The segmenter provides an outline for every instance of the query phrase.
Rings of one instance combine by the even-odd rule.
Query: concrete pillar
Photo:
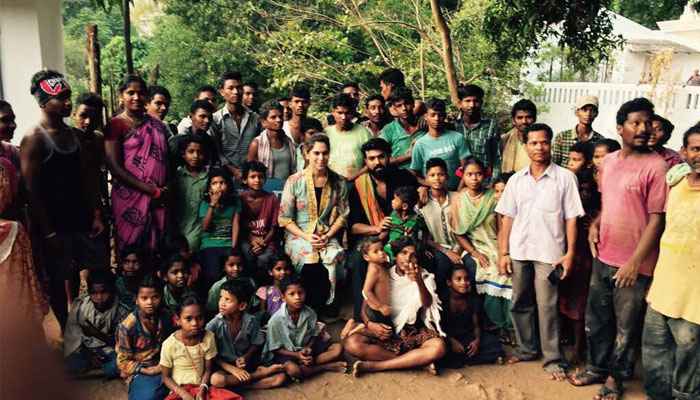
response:
[[[29,92],[31,76],[36,72],[44,68],[53,69],[65,73],[62,26],[62,0],[0,0],[0,65],[1,91],[0,96],[11,104],[17,117],[17,129],[13,140],[13,144],[19,144],[22,137],[32,124],[37,122],[40,112],[36,102]]]

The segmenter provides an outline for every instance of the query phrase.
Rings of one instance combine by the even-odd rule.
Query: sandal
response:
[[[588,370],[582,372],[575,375],[571,374],[567,376],[569,382],[574,386],[580,387],[599,383],[604,383],[607,377],[604,375],[595,373]],[[579,380],[579,383],[575,382]]]
[[[613,390],[604,384],[602,386],[599,390],[595,397],[597,399],[605,400],[614,395],[617,400],[621,399],[624,392],[624,388],[619,380],[615,380],[614,386]]]

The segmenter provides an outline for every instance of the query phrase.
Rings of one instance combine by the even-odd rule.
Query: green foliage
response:
[[[660,21],[677,19],[682,14],[684,7],[687,3],[687,0],[613,0],[610,9],[619,14],[651,29],[658,29],[656,22]],[[696,3],[695,6],[700,6],[700,3]]]

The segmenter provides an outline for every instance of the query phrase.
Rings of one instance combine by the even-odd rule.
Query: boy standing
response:
[[[394,112],[398,115],[396,119],[385,126],[382,130],[380,137],[385,140],[391,145],[392,151],[390,163],[402,169],[409,169],[411,159],[416,141],[426,134],[427,128],[424,121],[415,116],[414,112],[414,101],[411,90],[405,87],[401,87],[392,91],[390,99]]]
[[[217,90],[213,86],[209,85],[202,85],[197,88],[193,101],[204,100],[208,102],[212,105],[214,111],[216,109],[218,104],[217,101]],[[180,122],[177,127],[178,134],[185,134],[187,129],[192,126],[192,121],[189,116],[184,116]]]
[[[514,128],[501,136],[502,157],[501,174],[512,174],[528,166],[530,162],[528,155],[525,149],[524,133],[528,127],[536,122],[537,116],[537,110],[535,105],[532,101],[525,99],[521,99],[512,106],[511,113],[511,117]]]
[[[109,257],[106,242],[101,235],[105,229],[100,216],[100,210],[93,207],[86,195],[80,143],[76,131],[62,121],[71,114],[70,87],[62,74],[46,69],[37,73],[32,77],[31,90],[42,111],[41,121],[24,136],[21,145],[21,157],[22,175],[28,195],[30,210],[44,241],[43,245],[45,268],[48,272],[51,286],[51,306],[63,329],[68,315],[67,308],[66,281],[69,277],[69,270],[71,263],[78,268],[105,269],[109,268]]]
[[[332,110],[335,121],[335,125],[328,126],[323,132],[328,136],[330,143],[331,153],[328,166],[335,172],[344,177],[350,182],[366,170],[364,166],[363,154],[361,150],[362,145],[372,137],[369,131],[364,127],[352,122],[355,111],[355,102],[348,94],[340,93],[334,96],[332,103]]]
[[[367,98],[365,102],[366,107],[365,112],[366,120],[359,123],[369,130],[373,137],[380,137],[381,132],[388,122],[385,116],[386,109],[384,98],[378,93]]]
[[[225,106],[213,114],[212,134],[219,157],[220,164],[226,168],[236,180],[240,181],[242,172],[241,167],[246,160],[250,144],[262,131],[260,117],[254,112],[244,107],[242,103],[243,88],[242,75],[238,72],[227,72],[222,76],[220,94],[225,100]]]
[[[301,131],[301,125],[303,120],[307,117],[307,113],[310,106],[310,99],[311,95],[308,87],[298,84],[293,87],[293,88],[288,101],[288,107],[291,111],[291,118],[283,123],[283,129],[288,136],[294,141],[295,145],[299,146],[303,144],[303,131]]]
[[[257,266],[258,272],[267,270],[269,265],[279,251],[278,245],[279,239],[277,232],[279,208],[279,201],[276,195],[263,190],[266,180],[267,168],[259,161],[249,161],[244,164],[243,171],[243,181],[248,189],[240,195],[242,207],[242,222],[246,236],[241,244],[241,248],[246,258],[246,265],[251,266]]]
[[[174,213],[177,232],[187,238],[191,251],[198,252],[200,247],[202,229],[199,214],[199,210],[202,197],[207,190],[207,184],[209,173],[208,167],[205,166],[206,152],[204,144],[200,138],[191,134],[178,136],[181,148],[179,156],[185,163],[178,168],[174,204]]]
[[[192,135],[198,138],[202,145],[202,150],[205,154],[204,164],[210,167],[218,162],[218,156],[214,139],[209,133],[213,120],[214,107],[208,100],[196,100],[190,107],[188,118],[190,122],[190,126],[186,127],[182,134],[172,136],[168,141],[168,147],[171,154],[178,164],[182,164],[182,153],[185,149],[181,146],[186,146],[187,135]]]
[[[593,130],[592,124],[598,115],[598,98],[591,95],[583,95],[578,99],[574,113],[579,121],[573,129],[560,132],[555,136],[552,147],[552,161],[558,165],[567,167],[569,150],[576,142],[584,142],[593,143],[603,138],[603,136]]]
[[[429,186],[424,177],[426,173],[426,161],[436,157],[445,160],[448,170],[448,180],[447,185],[448,189],[453,191],[458,188],[460,180],[456,173],[457,169],[463,167],[470,154],[464,136],[454,131],[445,130],[443,125],[446,117],[446,108],[444,100],[432,99],[427,104],[426,119],[429,127],[428,135],[421,137],[414,145],[410,168],[412,173],[416,175],[421,185]]]
[[[601,163],[599,188],[602,198],[602,211],[591,225],[588,238],[593,256],[592,274],[585,320],[585,327],[588,349],[586,370],[571,379],[576,386],[605,381],[598,394],[602,398],[613,396],[620,397],[623,390],[622,381],[633,377],[635,361],[635,349],[643,322],[645,309],[644,298],[651,281],[659,251],[659,240],[664,227],[664,216],[667,194],[665,178],[667,167],[663,159],[647,146],[655,107],[647,98],[637,98],[623,104],[616,114],[617,131],[622,140],[622,149],[606,156]]]
[[[481,111],[483,103],[484,90],[476,85],[470,84],[465,86],[460,85],[457,90],[459,99],[457,103],[460,110],[460,115],[456,124],[455,130],[464,136],[470,153],[484,164],[491,173],[489,179],[485,180],[485,184],[492,184],[499,177],[501,168],[500,139],[497,125],[493,119],[484,118]],[[440,280],[437,282],[445,282]]]

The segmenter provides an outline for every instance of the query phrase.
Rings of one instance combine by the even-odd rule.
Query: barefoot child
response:
[[[218,352],[215,362],[221,369],[211,375],[211,384],[216,387],[237,386],[253,389],[265,389],[280,386],[286,381],[286,376],[283,371],[282,365],[277,364],[269,367],[255,366],[259,364],[261,350],[265,342],[265,337],[256,318],[245,311],[254,289],[246,280],[234,279],[224,283],[221,289],[221,295],[218,305],[219,314],[206,325],[206,329],[214,333]]]
[[[208,293],[206,305],[206,310],[208,314],[215,315],[218,309],[221,287],[228,281],[235,279],[246,279],[255,288],[256,286],[255,281],[246,275],[246,261],[241,251],[235,248],[229,248],[222,253],[219,261],[225,276],[212,285]],[[248,300],[249,310],[253,311],[257,309],[259,301],[253,294]]]
[[[135,308],[136,297],[140,280],[144,276],[147,269],[146,251],[142,248],[135,244],[127,244],[121,252],[121,262],[117,268],[118,277],[116,281],[116,291],[120,303],[126,307],[131,311]]]
[[[581,360],[580,354],[584,339],[584,325],[593,260],[589,244],[584,240],[577,242],[575,255],[568,277],[558,283],[559,295],[558,299],[559,311],[563,317],[573,322],[573,364],[578,364]],[[582,238],[588,237],[590,225],[596,218],[600,211],[600,194],[591,169],[586,169],[577,174],[580,195],[585,214],[577,220],[577,237]]]
[[[237,246],[239,237],[239,225],[241,206],[239,199],[233,197],[233,185],[230,174],[227,170],[220,168],[214,168],[210,170],[207,186],[208,190],[200,204],[199,215],[201,219],[202,233],[201,247],[203,262],[203,285],[207,288],[222,276],[219,260],[223,252],[230,248]]]
[[[250,275],[258,279],[267,275],[266,271],[271,259],[279,250],[278,220],[279,208],[279,201],[276,195],[263,190],[266,180],[267,167],[259,161],[248,161],[243,166],[242,179],[248,190],[241,194],[242,212],[242,223],[245,237],[241,244],[241,248],[246,258],[247,265],[251,267]]]
[[[391,220],[391,228],[379,234],[379,238],[383,240],[389,238],[384,248],[390,262],[394,260],[394,256],[391,249],[391,243],[399,238],[403,236],[411,236],[419,246],[419,252],[425,249],[424,245],[427,238],[426,232],[427,227],[423,217],[416,213],[415,207],[418,202],[418,193],[414,187],[404,186],[396,189],[394,193],[394,197],[391,202],[392,212],[390,216]]]
[[[164,261],[160,271],[160,276],[166,284],[163,293],[163,303],[168,308],[171,313],[175,313],[177,307],[185,297],[197,295],[187,284],[189,276],[189,263],[178,254],[172,254]]]
[[[263,353],[263,360],[267,365],[282,364],[285,372],[292,379],[297,381],[302,378],[317,374],[323,371],[332,371],[344,373],[347,367],[346,362],[337,360],[341,358],[343,350],[340,344],[320,341],[316,312],[304,304],[306,296],[306,291],[300,276],[287,276],[280,282],[280,288],[284,296],[285,302],[277,313],[272,316],[268,324],[267,338]]]
[[[441,324],[446,333],[449,351],[441,363],[450,368],[461,368],[466,365],[502,363],[503,352],[497,337],[487,332],[482,332],[480,319],[481,309],[481,299],[473,288],[469,279],[467,268],[463,265],[453,265],[446,283],[448,289],[439,294],[442,305]]]
[[[163,342],[159,367],[162,369],[162,382],[171,392],[165,400],[206,400],[235,400],[243,398],[225,389],[208,386],[212,374],[213,360],[217,353],[217,349],[214,334],[205,329],[205,321],[204,310],[196,297],[186,297],[177,308],[177,321],[181,329],[172,334]]]
[[[515,338],[514,331],[509,311],[511,306],[512,286],[512,281],[510,277],[500,274],[497,264],[498,256],[498,220],[494,211],[498,203],[494,197],[494,189],[485,189],[483,185],[486,169],[482,162],[473,158],[467,160],[462,179],[465,187],[460,191],[452,205],[452,224],[457,239],[461,246],[477,264],[476,273],[473,281],[479,294],[485,295],[483,307],[486,315],[491,323],[498,331],[498,335],[502,342],[512,344]]]
[[[162,281],[153,275],[146,275],[140,280],[136,300],[137,309],[132,312],[122,321],[117,330],[117,365],[120,369],[122,378],[125,378],[128,386],[128,400],[162,400],[167,396],[168,390],[161,382],[161,368],[158,364],[161,345],[173,330],[171,314],[162,306],[163,286]]]
[[[68,317],[64,338],[64,352],[69,374],[82,374],[93,368],[100,367],[106,378],[111,379],[116,378],[119,374],[116,362],[116,354],[114,350],[116,328],[124,317],[128,314],[128,310],[120,303],[118,297],[115,293],[114,276],[110,271],[98,270],[92,272],[88,277],[88,294],[78,297],[74,302]]]
[[[273,281],[273,284],[268,286],[262,286],[256,291],[256,295],[260,300],[260,310],[267,312],[268,317],[274,315],[281,307],[284,302],[284,297],[280,289],[280,283],[284,277],[291,275],[291,261],[287,255],[275,255],[273,262],[268,265],[268,273]]]
[[[393,327],[392,318],[392,310],[390,305],[391,299],[391,280],[387,268],[387,256],[381,239],[375,236],[369,236],[363,240],[358,249],[362,253],[364,260],[368,262],[368,268],[362,292],[365,302],[364,314],[369,321]],[[366,328],[364,324],[356,324],[354,319],[350,319],[341,333],[341,339],[342,339]]]

